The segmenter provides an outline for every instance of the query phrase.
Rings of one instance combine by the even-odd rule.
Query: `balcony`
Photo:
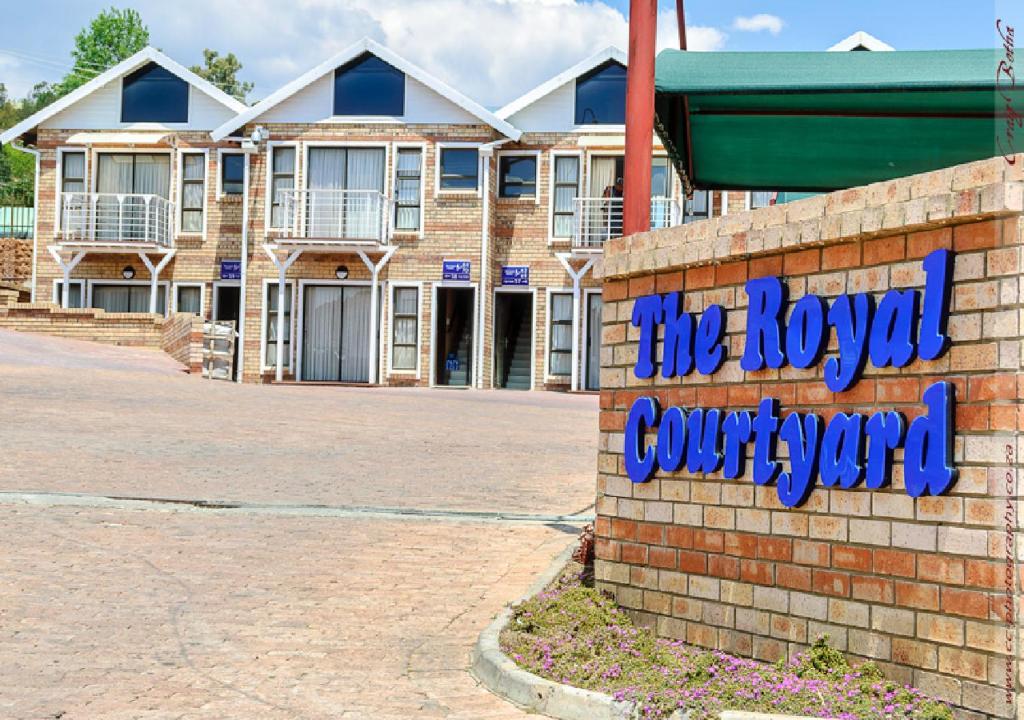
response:
[[[391,200],[381,192],[370,190],[340,190],[308,189],[304,190],[282,190],[278,192],[276,211],[281,213],[274,216],[275,226],[270,232],[279,236],[282,242],[309,245],[369,245],[380,246],[390,244],[391,234],[390,222]]]
[[[176,205],[161,196],[146,194],[126,194],[61,192],[60,238],[66,244],[89,246],[118,246],[147,247],[170,249],[174,247]]]
[[[606,240],[622,236],[623,206],[623,198],[575,198],[573,248],[582,251],[601,251]],[[663,228],[679,224],[680,216],[678,204],[669,198],[651,198],[651,230]]]

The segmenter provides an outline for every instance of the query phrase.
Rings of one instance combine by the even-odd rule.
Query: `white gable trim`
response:
[[[829,48],[828,51],[850,51],[859,46],[862,46],[872,51],[894,51],[893,47],[871,35],[863,31],[858,31]]]
[[[498,117],[505,120],[570,82],[585,74],[609,60],[614,60],[625,66],[627,62],[627,53],[613,46],[609,46],[526,93],[497,111]]]
[[[101,88],[150,62],[159,65],[203,92],[235,113],[243,112],[248,106],[233,98],[154,48],[148,46],[104,72],[65,96],[52,103],[0,135],[0,145],[7,144]]]
[[[256,105],[245,110],[210,133],[214,140],[221,140],[239,128],[258,118],[266,111],[278,105],[330,72],[367,52],[371,53],[416,80],[511,139],[518,140],[521,132],[477,103],[371,39],[364,38],[284,86]]]

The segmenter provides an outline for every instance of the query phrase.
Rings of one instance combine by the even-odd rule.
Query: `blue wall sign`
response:
[[[942,494],[950,489],[958,474],[953,465],[955,385],[939,380],[922,391],[925,412],[908,424],[901,412],[880,410],[870,415],[837,413],[827,423],[817,413],[783,412],[777,399],[763,397],[756,412],[672,407],[662,410],[656,397],[641,396],[632,404],[625,426],[625,467],[633,483],[647,482],[659,468],[672,473],[686,465],[686,471],[712,473],[721,470],[727,480],[743,476],[749,456],[753,483],[761,486],[775,482],[780,500],[787,508],[804,504],[818,481],[826,487],[852,488],[862,483],[871,490],[890,484],[895,448],[903,447],[905,491],[913,497]],[[788,301],[785,282],[776,277],[751,279],[745,289],[749,300],[741,368],[749,372],[789,365],[800,369],[816,366],[823,358],[832,326],[836,329],[838,352],[824,362],[823,372],[826,388],[838,394],[856,385],[869,361],[876,368],[907,366],[917,358],[928,361],[944,356],[951,343],[947,331],[953,272],[953,252],[937,249],[922,261],[926,279],[923,293],[917,290],[889,290],[877,304],[872,294],[841,295],[829,304],[822,298],[809,294],[794,302],[787,326]],[[663,326],[662,378],[715,373],[725,360],[725,310],[719,305],[708,306],[697,318],[683,309],[681,292],[636,298],[631,323],[641,331],[634,375],[641,380],[655,376],[658,328]],[[779,441],[785,442],[790,460],[786,472],[775,456]],[[656,442],[649,446],[644,434],[655,431]]]
[[[222,260],[220,264],[220,279],[225,280],[241,280],[241,261],[237,260]]]
[[[471,262],[464,260],[443,260],[442,269],[442,279],[448,281],[462,281],[466,282],[470,281]]]
[[[529,266],[502,266],[501,284],[504,286],[528,286],[530,282],[529,279]]]

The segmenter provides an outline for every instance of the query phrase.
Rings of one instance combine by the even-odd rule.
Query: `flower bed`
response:
[[[724,709],[782,713],[841,720],[953,720],[949,707],[922,694],[919,690],[887,681],[872,662],[852,668],[843,654],[819,638],[808,651],[786,662],[770,664],[734,657],[725,653],[688,647],[681,642],[656,638],[650,630],[636,627],[612,600],[582,583],[578,564],[544,592],[514,608],[511,624],[500,634],[501,649],[525,670],[557,682],[606,693],[620,700],[640,702],[645,718],[666,718],[678,708],[686,708],[690,720],[714,720]]]

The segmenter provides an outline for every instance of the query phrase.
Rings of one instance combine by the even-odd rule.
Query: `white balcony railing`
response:
[[[175,204],[160,196],[148,194],[128,194],[63,192],[61,198],[60,235],[67,242],[130,243],[153,245],[169,248],[174,247],[175,225]]]
[[[623,210],[623,198],[575,198],[573,246],[577,248],[597,250],[602,248],[605,241],[622,235]],[[680,220],[678,204],[669,198],[651,198],[651,230],[678,225]]]
[[[336,241],[363,243],[388,244],[390,240],[390,226],[391,204],[388,197],[381,192],[369,190],[336,190],[309,189],[305,190],[279,190],[280,216],[279,227],[275,229],[287,237],[317,242]]]

